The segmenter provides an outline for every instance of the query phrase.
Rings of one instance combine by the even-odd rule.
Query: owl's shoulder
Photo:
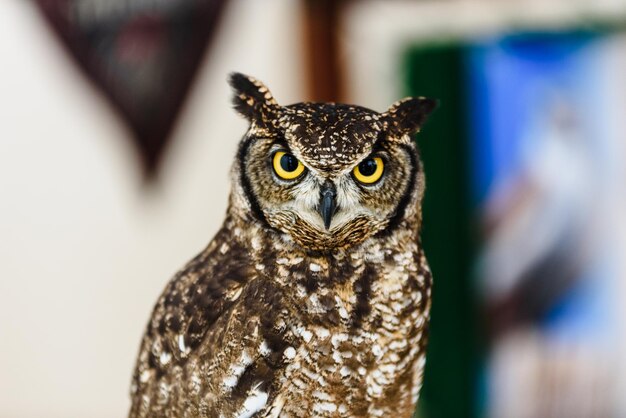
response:
[[[139,388],[150,380],[156,380],[176,366],[183,366],[196,352],[210,336],[228,327],[228,313],[236,305],[247,286],[256,276],[248,250],[241,244],[228,238],[228,235],[221,230],[208,247],[188,263],[168,284],[155,305],[142,342],[134,378],[135,388]]]

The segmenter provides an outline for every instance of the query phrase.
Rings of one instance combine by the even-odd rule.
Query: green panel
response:
[[[475,416],[475,351],[476,343],[470,272],[471,255],[470,230],[468,133],[466,115],[464,52],[462,46],[450,45],[436,46],[409,50],[405,58],[406,88],[408,95],[433,97],[440,100],[440,105],[417,138],[425,167],[427,187],[424,204],[423,245],[432,270],[434,283],[430,335],[424,383],[418,408],[420,418],[461,418]]]

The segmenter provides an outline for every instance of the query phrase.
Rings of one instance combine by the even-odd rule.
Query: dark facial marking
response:
[[[253,191],[247,174],[246,165],[246,158],[249,149],[255,138],[253,137],[248,137],[240,144],[237,156],[240,169],[240,182],[251,207],[252,212],[256,218],[262,222],[266,227],[271,228],[271,227],[267,221],[258,201]]]
[[[381,231],[376,235],[380,237],[386,236],[392,232],[398,225],[403,218],[408,204],[410,203],[416,187],[417,179],[417,174],[420,167],[416,153],[417,153],[416,149],[412,148],[412,146],[407,144],[402,144],[401,146],[409,156],[410,160],[410,166],[409,183],[405,192],[397,206],[394,214],[389,221],[386,228]]]

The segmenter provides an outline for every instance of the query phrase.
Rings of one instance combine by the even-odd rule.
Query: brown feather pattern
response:
[[[403,132],[385,130],[389,116],[354,106],[307,103],[280,108],[264,85],[240,75],[232,80],[238,110],[252,122],[233,170],[234,186],[225,222],[210,244],[169,282],[154,309],[141,344],[131,391],[132,405],[129,417],[373,417],[382,416],[411,417],[422,381],[431,291],[431,275],[419,241],[421,217],[420,204],[424,183],[416,147]],[[329,231],[324,229],[314,206],[308,207],[307,193],[314,197],[322,180],[334,180],[345,194]],[[267,158],[277,146],[291,150],[309,169],[304,179],[288,184],[274,179]],[[386,156],[390,166],[381,185],[365,188],[350,183],[350,169],[373,152]],[[405,123],[411,130],[416,123]]]

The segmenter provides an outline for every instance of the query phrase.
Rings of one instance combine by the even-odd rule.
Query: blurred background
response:
[[[423,238],[435,279],[431,333],[425,383],[416,415],[420,417],[626,418],[626,200],[626,2],[622,0],[449,0],[445,1],[373,0],[2,0],[0,10],[0,416],[9,418],[60,417],[122,417],[129,406],[128,389],[140,338],[154,302],[173,273],[207,244],[223,220],[229,188],[228,172],[246,123],[231,110],[227,73],[238,70],[264,80],[280,103],[330,100],[355,103],[381,111],[407,94],[437,97],[442,104],[418,137],[427,175]]]

